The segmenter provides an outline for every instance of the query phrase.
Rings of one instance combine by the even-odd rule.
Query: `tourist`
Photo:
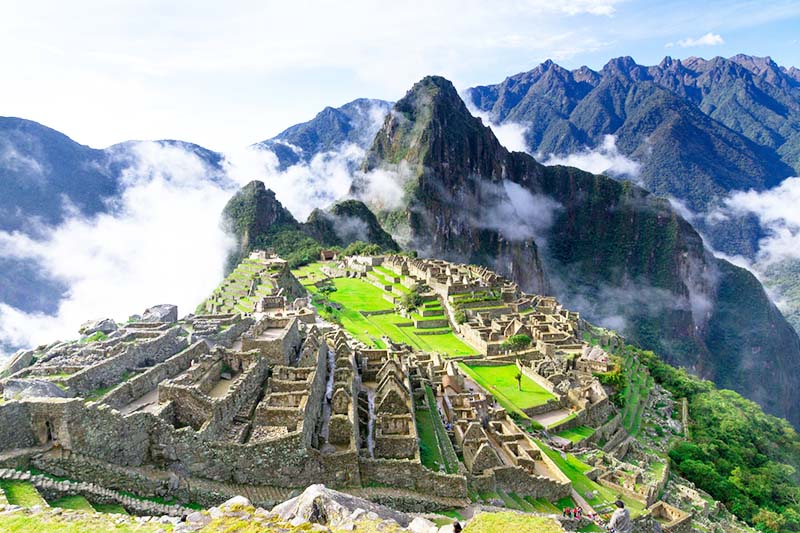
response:
[[[568,516],[570,509],[566,507],[562,509],[562,516],[564,517],[568,517]]]
[[[462,531],[462,527],[458,521],[455,521],[453,524],[453,532],[456,533],[461,533]]]
[[[608,524],[609,530],[613,533],[632,533],[633,527],[631,520],[629,511],[625,508],[625,504],[621,500],[617,500],[615,504],[617,508],[614,512]]]

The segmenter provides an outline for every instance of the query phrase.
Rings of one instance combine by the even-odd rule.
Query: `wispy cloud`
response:
[[[620,153],[616,145],[616,136],[607,134],[600,145],[593,149],[586,149],[582,151],[564,156],[538,154],[537,158],[545,165],[560,165],[576,167],[595,174],[605,174],[634,181],[638,179],[641,168],[641,164]]]
[[[689,37],[674,42],[670,42],[665,45],[665,47],[670,48],[677,46],[683,48],[688,48],[706,46],[715,46],[724,44],[725,42],[721,35],[709,32],[697,38]]]

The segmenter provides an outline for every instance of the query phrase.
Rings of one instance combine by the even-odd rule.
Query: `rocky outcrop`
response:
[[[299,496],[276,506],[271,513],[280,517],[293,525],[297,525],[307,522],[337,527],[348,523],[352,523],[362,517],[374,514],[374,519],[391,520],[405,527],[411,522],[411,517],[387,507],[359,498],[329,489],[322,485],[311,485]]]
[[[104,318],[102,319],[92,320],[85,322],[80,326],[79,333],[84,336],[89,336],[98,332],[105,334],[110,334],[118,329],[116,322],[110,318]]]
[[[173,323],[178,321],[178,309],[176,305],[168,304],[160,304],[146,309],[142,315],[141,320],[143,322],[158,322]]]
[[[67,393],[52,382],[41,379],[9,379],[3,383],[3,397],[7,400],[22,400],[32,398],[63,398],[67,397]]]

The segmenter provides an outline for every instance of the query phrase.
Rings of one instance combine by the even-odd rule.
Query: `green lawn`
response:
[[[475,355],[477,351],[458,338],[449,328],[436,330],[442,332],[435,335],[420,335],[413,325],[402,326],[398,324],[411,324],[411,320],[395,313],[365,316],[360,311],[373,311],[390,310],[395,307],[381,296],[386,292],[363,280],[350,278],[338,278],[332,281],[337,290],[327,296],[328,300],[341,306],[339,310],[333,308],[329,315],[325,310],[325,304],[317,297],[314,301],[317,309],[324,317],[339,323],[352,335],[363,342],[382,349],[383,343],[379,340],[384,334],[396,342],[402,342],[424,351],[441,353],[451,356]]]
[[[509,410],[508,403],[512,406],[511,411],[518,411],[544,404],[555,396],[530,379],[523,375],[519,387],[516,377],[519,371],[516,366],[512,364],[500,366],[472,366],[459,362],[460,367],[479,384],[495,396],[500,403]]]
[[[438,444],[431,414],[429,410],[421,409],[415,409],[415,415],[420,451],[420,459],[423,465],[429,469],[438,472],[444,463]]]
[[[337,278],[333,280],[337,290],[329,294],[328,299],[354,310],[363,311],[373,311],[390,310],[395,307],[382,297],[386,292],[361,279],[355,278]]]
[[[575,428],[562,431],[556,434],[558,436],[569,440],[574,443],[579,442],[589,437],[593,434],[595,430],[587,426],[579,426]]]
[[[0,517],[0,530],[4,533],[84,533],[92,531],[97,532],[132,533],[154,533],[172,530],[163,524],[133,522],[121,524],[116,524],[112,518],[99,514],[84,514],[80,518],[68,517],[59,517],[48,515],[33,515],[17,513]]]
[[[0,480],[0,488],[4,491],[9,504],[27,507],[32,507],[37,505],[46,506],[47,504],[32,483],[28,482],[13,480]]]
[[[50,502],[50,506],[66,509],[78,510],[90,512],[94,512],[96,510],[85,497],[78,495],[74,495],[72,496],[66,496]]]

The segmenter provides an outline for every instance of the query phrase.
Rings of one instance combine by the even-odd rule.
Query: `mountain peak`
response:
[[[402,99],[397,102],[378,133],[364,164],[366,171],[387,164],[398,164],[403,160],[419,175],[426,169],[448,176],[451,171],[446,170],[447,162],[458,162],[467,166],[482,165],[475,159],[482,158],[484,163],[491,165],[489,154],[504,150],[488,127],[478,118],[472,116],[451,82],[440,76],[427,76],[415,84]]]

